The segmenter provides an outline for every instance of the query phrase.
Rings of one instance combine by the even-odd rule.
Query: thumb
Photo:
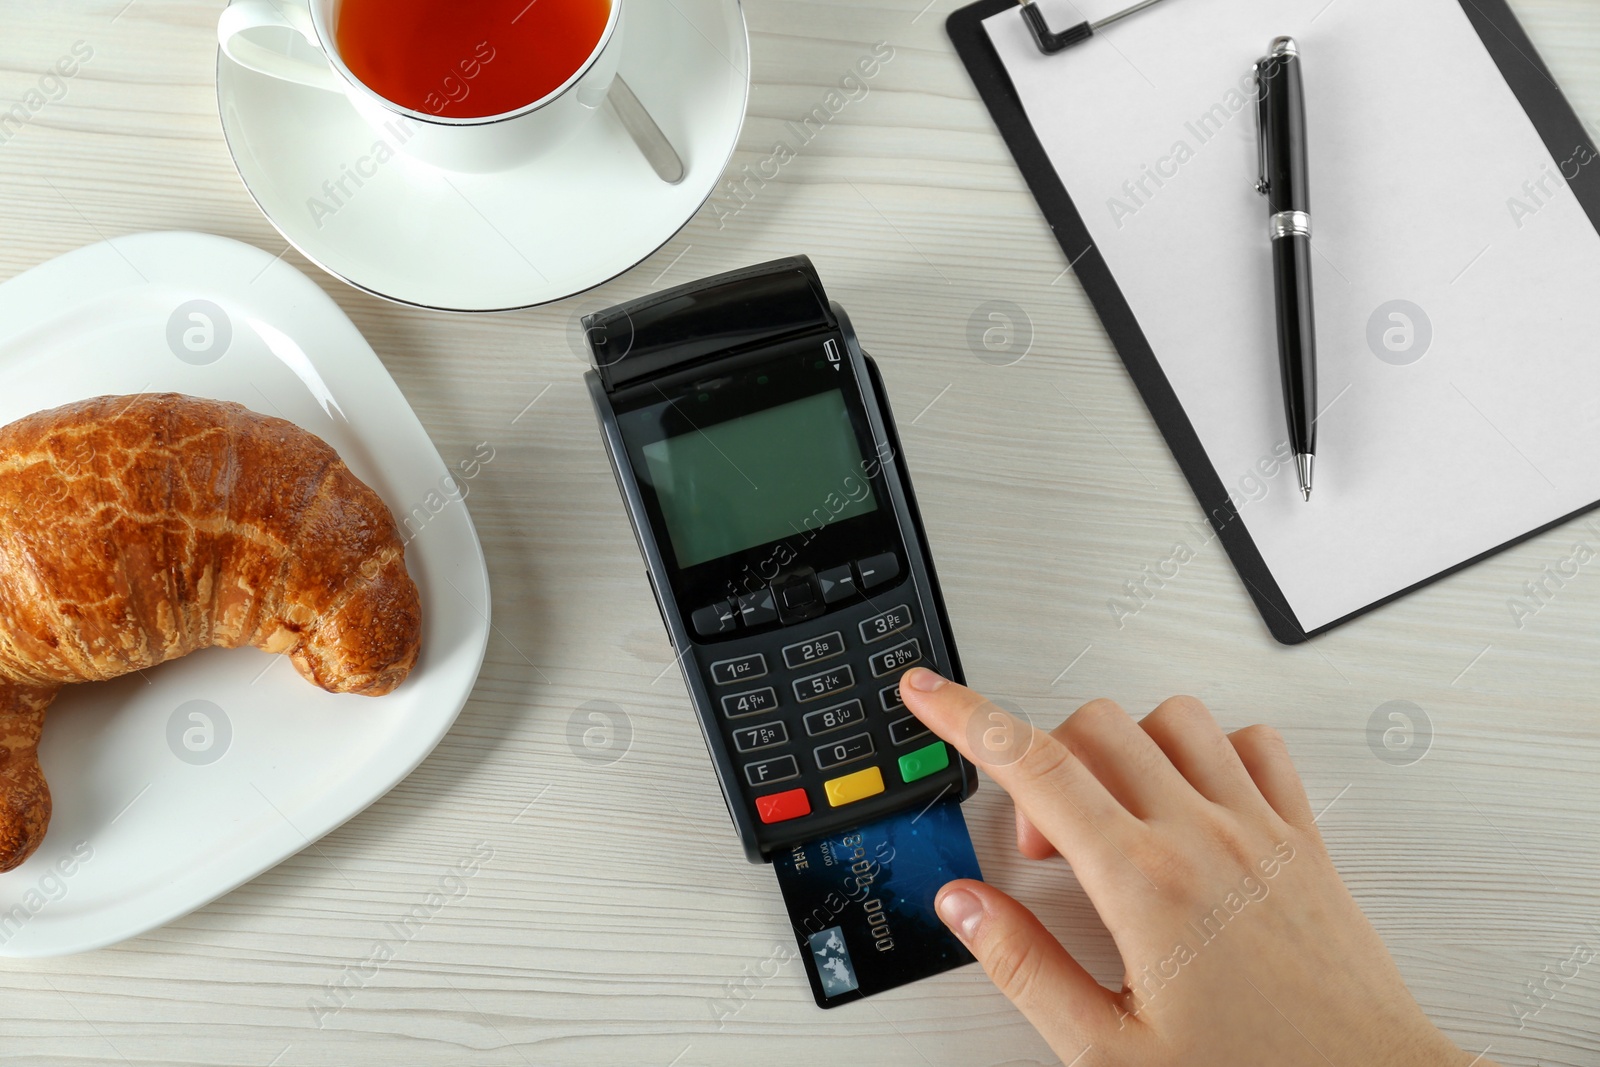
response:
[[[977,880],[961,879],[945,884],[934,902],[938,915],[976,958],[999,989],[1022,1012],[1065,1062],[1070,1062],[1090,1045],[1106,1043],[1127,1021],[1120,997],[1096,982],[1029,909],[1005,893]]]

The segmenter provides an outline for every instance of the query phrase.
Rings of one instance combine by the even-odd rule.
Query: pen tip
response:
[[[1311,495],[1311,490],[1309,486],[1306,486],[1302,488],[1303,499],[1308,503]]]

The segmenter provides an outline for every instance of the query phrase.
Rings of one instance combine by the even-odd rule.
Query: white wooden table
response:
[[[1507,1064],[1600,1064],[1600,964],[1592,964],[1546,1003],[1526,998],[1583,941],[1600,946],[1600,576],[1585,569],[1519,630],[1507,601],[1594,532],[1575,526],[1532,542],[1299,649],[1273,644],[1218,545],[1195,537],[1198,509],[947,42],[942,24],[952,0],[749,0],[755,88],[734,168],[767,160],[786,123],[808,113],[881,40],[894,48],[879,76],[744,205],[723,192],[664,250],[596,295],[607,302],[782,254],[808,251],[885,369],[971,681],[1050,725],[1094,695],[1143,711],[1176,691],[1200,695],[1232,726],[1264,719],[1286,733],[1338,863],[1428,1011],[1461,1043]],[[398,308],[344,286],[290,252],[366,332],[449,462],[488,441],[496,458],[472,484],[469,505],[490,560],[496,624],[481,678],[454,731],[412,777],[341,830],[205,909],[142,938],[78,958],[0,963],[0,1064],[443,1064],[1052,1063],[1052,1053],[975,967],[825,1014],[814,1007],[798,963],[774,958],[793,944],[772,874],[742,859],[676,673],[583,392],[574,324],[581,300],[505,317],[467,318]],[[219,0],[0,0],[0,110],[19,98],[80,39],[95,51],[66,93],[0,146],[0,278],[102,237],[156,229],[198,229],[284,250],[238,181],[221,137],[212,85]],[[989,783],[965,809],[988,878],[1030,903],[1106,983],[1121,980],[1110,941],[1063,864],[1021,862],[1012,846],[1010,802]],[[1580,113],[1600,121],[1600,9],[1586,0],[1519,0],[1515,6]],[[1368,718],[1389,700],[1414,701],[1432,721],[1431,752],[1410,767],[1383,762],[1368,745]],[[473,851],[488,857],[466,888],[380,968],[364,968],[378,938]],[[1023,308],[1032,351],[1010,367],[980,360],[966,341],[969,317],[991,299]],[[569,719],[592,700],[616,706],[632,734],[615,763],[584,759],[569,741]],[[1186,541],[1196,556],[1120,629],[1107,601]]]

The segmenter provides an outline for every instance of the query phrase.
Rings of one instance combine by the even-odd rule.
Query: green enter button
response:
[[[913,782],[949,767],[948,749],[943,741],[936,741],[931,744],[900,756],[898,762],[903,781],[907,783]]]

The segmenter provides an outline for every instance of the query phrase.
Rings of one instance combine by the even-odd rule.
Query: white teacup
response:
[[[396,149],[441,168],[482,173],[515,166],[564,142],[604,104],[620,64],[623,0],[611,0],[607,25],[589,56],[565,82],[543,97],[513,111],[485,117],[457,118],[417,111],[392,102],[359,81],[340,57],[335,31],[341,0],[287,0],[281,5],[270,0],[234,0],[218,21],[219,44],[231,60],[258,72],[295,83],[344,94],[367,121]],[[292,31],[323,54],[321,59],[309,60],[263,43],[263,31]]]

